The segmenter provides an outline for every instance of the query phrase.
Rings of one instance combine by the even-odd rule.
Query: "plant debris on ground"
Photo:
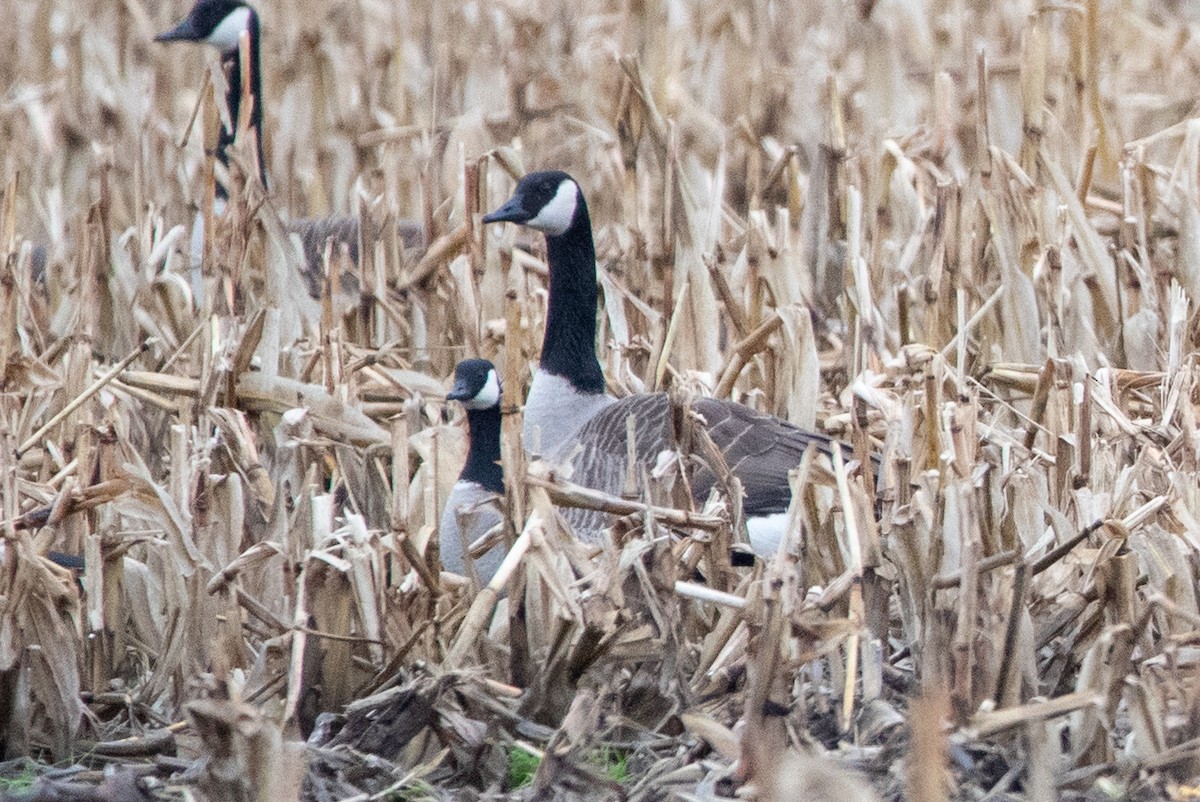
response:
[[[1200,319],[1191,298],[1200,296],[1200,16],[1186,3],[871,2],[443,3],[384,0],[261,0],[266,175],[262,186],[245,133],[233,151],[229,208],[213,216],[210,175],[223,80],[213,52],[151,41],[187,13],[185,0],[10,1],[0,47],[0,800],[755,799],[1191,799],[1200,793],[1197,570],[1200,547]],[[584,187],[595,226],[601,290],[599,354],[613,394],[669,389],[697,450],[660,458],[641,496],[604,499],[572,485],[569,470],[526,461],[520,443],[521,403],[540,349],[548,276],[541,237],[479,222],[529,169],[567,169]],[[746,538],[735,480],[693,510],[683,482],[704,438],[687,400],[700,394],[728,398],[843,439],[848,450],[797,464],[783,548],[749,567],[733,566],[729,549]],[[466,448],[459,412],[443,398],[456,361],[489,357],[503,373],[506,566],[487,586],[439,571],[436,524]],[[357,255],[323,242],[315,272],[287,220],[337,213],[362,219]],[[564,504],[621,510],[599,545],[576,540],[560,513]],[[424,246],[408,247],[401,227],[423,231]]]

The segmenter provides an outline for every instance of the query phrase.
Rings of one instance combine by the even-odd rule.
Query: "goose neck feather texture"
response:
[[[549,305],[540,363],[541,370],[567,379],[578,393],[600,395],[606,391],[601,365],[596,357],[596,322],[598,291],[594,242],[586,203],[580,193],[570,226],[560,235],[546,235],[548,263],[550,272]]]
[[[489,491],[496,493],[504,493],[503,473],[500,461],[501,410],[498,404],[484,409],[468,409],[467,415],[469,431],[469,446],[467,458],[459,480],[474,482]]]
[[[258,15],[251,10],[246,24],[249,32],[249,92],[251,103],[248,131],[254,136],[259,177],[264,187],[268,186],[263,146],[263,101],[260,58],[260,25]],[[228,81],[226,102],[230,117],[230,128],[222,125],[217,145],[216,156],[225,166],[229,164],[228,148],[234,144],[240,120],[243,82],[239,49],[235,47],[222,53],[222,62]],[[223,189],[218,185],[219,193]]]

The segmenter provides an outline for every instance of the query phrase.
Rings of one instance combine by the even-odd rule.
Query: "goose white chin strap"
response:
[[[573,180],[566,179],[561,182],[555,195],[534,217],[523,224],[551,236],[558,236],[566,232],[573,220],[578,203],[580,190]]]
[[[488,409],[497,405],[500,400],[500,387],[496,372],[493,368],[488,373],[485,384],[475,396],[463,402],[464,407],[472,410]]]
[[[224,18],[212,31],[204,41],[221,51],[226,52],[237,49],[241,32],[248,28],[251,14],[250,8],[241,5]]]

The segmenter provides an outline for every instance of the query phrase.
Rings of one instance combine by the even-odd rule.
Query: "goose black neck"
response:
[[[249,93],[252,100],[248,130],[254,137],[260,179],[266,188],[267,182],[262,136],[263,102],[260,63],[260,27],[257,15],[252,13],[249,22]],[[234,143],[240,120],[242,96],[242,75],[239,48],[234,48],[222,54],[222,62],[228,81],[226,100],[232,129],[222,125],[216,151],[216,156],[227,168],[229,164],[228,148]],[[218,183],[217,194],[221,197],[227,197],[227,190]]]
[[[589,394],[603,394],[605,390],[603,374],[595,350],[598,291],[595,251],[589,215],[584,199],[580,196],[572,224],[563,234],[546,237],[550,280],[548,313],[540,362],[540,369],[568,380],[578,392]]]
[[[459,480],[475,482],[491,492],[504,493],[503,474],[500,460],[501,414],[499,405],[485,409],[472,409],[467,411],[469,431],[469,447],[467,459]]]

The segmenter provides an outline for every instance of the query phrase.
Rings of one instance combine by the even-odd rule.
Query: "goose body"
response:
[[[157,42],[190,42],[210,45],[218,51],[228,79],[226,103],[230,116],[229,125],[221,125],[215,156],[226,167],[229,163],[229,148],[234,142],[242,111],[242,62],[238,52],[242,31],[248,32],[249,43],[248,64],[251,105],[248,129],[254,133],[259,178],[265,188],[268,184],[263,145],[263,105],[260,53],[261,25],[255,8],[240,0],[197,0],[188,15],[176,27],[155,36]],[[350,215],[319,218],[298,218],[288,222],[288,230],[299,236],[308,271],[306,276],[311,294],[318,295],[325,242],[331,238],[336,246],[346,246],[351,262],[358,263],[359,219]],[[399,223],[397,230],[405,248],[418,247],[425,243],[422,225],[405,219]],[[218,181],[216,188],[219,206],[223,206],[228,190]],[[193,261],[198,263],[198,249],[193,242]]]
[[[473,572],[481,583],[486,583],[494,576],[505,555],[504,543],[498,542],[477,559],[472,560],[469,547],[502,524],[501,502],[504,490],[500,456],[501,415],[500,408],[501,391],[495,367],[487,360],[474,359],[461,362],[456,368],[454,386],[446,398],[460,401],[466,409],[469,431],[468,456],[459,477],[447,499],[440,522],[439,539],[442,563],[447,571],[467,575]]]
[[[562,171],[547,171],[525,175],[506,204],[482,219],[485,223],[509,221],[540,231],[545,235],[550,278],[547,320],[540,361],[528,394],[522,441],[529,454],[556,461],[573,457],[573,481],[617,495],[624,486],[628,453],[627,422],[632,415],[636,424],[634,450],[637,460],[650,464],[662,450],[674,447],[671,401],[665,393],[640,394],[618,399],[607,394],[595,347],[598,292],[594,244],[586,202],[576,181]],[[742,404],[702,397],[692,404],[732,473],[740,479],[745,495],[742,505],[753,550],[767,556],[777,550],[791,496],[788,475],[812,444],[825,451],[841,446],[824,434],[804,430],[776,417],[759,414]],[[568,517],[581,537],[594,539],[605,524],[606,515],[572,510]],[[702,465],[691,478],[694,498],[702,501],[718,480],[713,471]]]

